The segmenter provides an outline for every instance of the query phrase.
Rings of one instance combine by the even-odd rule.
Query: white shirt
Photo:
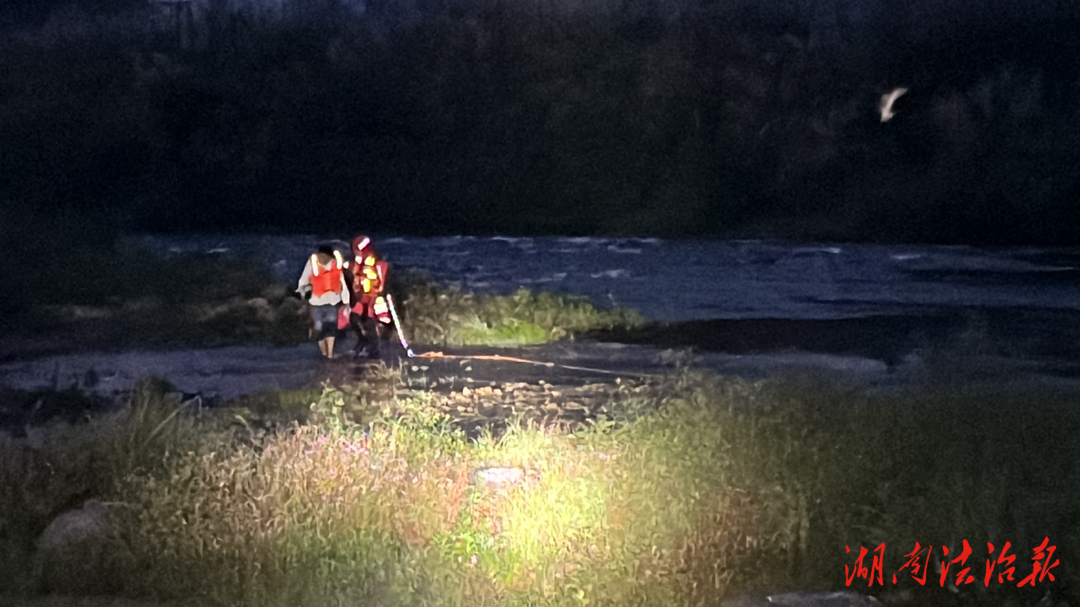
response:
[[[338,292],[330,291],[319,296],[313,295],[309,301],[312,306],[330,305],[335,305],[341,303],[348,305],[350,302],[348,286],[345,280],[344,272],[341,273],[340,288]],[[302,295],[306,292],[311,290],[311,263],[310,259],[305,265],[304,271],[299,281],[296,291]],[[332,268],[335,261],[331,260],[329,264],[324,265],[320,265],[320,269],[328,271]]]

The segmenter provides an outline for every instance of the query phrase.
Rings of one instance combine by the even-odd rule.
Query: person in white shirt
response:
[[[347,310],[350,302],[350,295],[344,272],[344,262],[339,252],[328,246],[322,246],[308,261],[298,284],[297,292],[308,300],[310,307],[313,335],[318,341],[320,351],[328,360],[333,358],[335,342],[338,331],[338,317],[342,309]]]

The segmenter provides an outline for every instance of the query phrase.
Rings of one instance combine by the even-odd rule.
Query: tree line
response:
[[[1080,194],[1079,15],[1069,7],[1038,9],[1018,3],[938,2],[814,3],[630,0],[597,5],[550,2],[395,0],[247,3],[210,0],[194,2],[186,41],[168,15],[142,2],[97,0],[6,12],[0,75],[0,202],[42,212],[62,207],[128,230],[243,229],[330,229],[344,224],[382,232],[775,236],[843,240],[891,240],[988,244],[1073,243]],[[888,123],[880,121],[878,98],[896,87],[907,88]]]

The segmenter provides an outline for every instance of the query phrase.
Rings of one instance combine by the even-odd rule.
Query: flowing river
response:
[[[642,336],[632,336],[614,343],[580,342],[514,350],[514,354],[557,363],[616,371],[662,372],[691,347],[697,364],[719,372],[753,378],[784,372],[823,375],[882,387],[947,378],[965,382],[1010,381],[1073,390],[1080,388],[1080,250],[1035,248],[985,249],[969,247],[808,243],[769,241],[484,237],[402,237],[373,235],[375,246],[395,268],[413,268],[473,292],[509,293],[521,287],[586,295],[600,306],[621,305],[639,309],[646,317],[671,324]],[[286,348],[243,347],[160,351],[90,352],[11,357],[0,366],[0,387],[28,388],[77,386],[104,392],[122,390],[143,375],[162,375],[186,391],[229,397],[256,390],[311,387],[334,373],[317,357],[313,344]],[[195,254],[253,257],[270,264],[283,280],[295,281],[314,246],[352,235],[238,236],[132,236],[122,245],[166,255]]]

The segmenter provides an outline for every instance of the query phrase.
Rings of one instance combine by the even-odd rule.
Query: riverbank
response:
[[[392,366],[401,366],[465,385],[471,382],[482,385],[513,374],[529,382],[602,379],[620,375],[668,373],[677,365],[691,364],[700,370],[751,380],[792,376],[816,377],[868,390],[918,391],[925,389],[972,387],[1014,393],[1049,390],[1062,394],[1080,394],[1079,316],[1065,311],[1015,310],[954,310],[923,315],[883,315],[844,319],[756,319],[644,324],[632,331],[595,331],[545,344],[509,346],[436,346],[413,340],[412,349],[421,358],[410,358],[395,340],[384,344],[383,361]],[[0,340],[0,386],[24,391],[77,389],[108,397],[124,392],[145,376],[167,377],[182,391],[210,400],[226,400],[265,390],[309,390],[350,379],[361,364],[348,355],[353,338],[345,338],[339,345],[340,360],[322,361],[313,342],[276,347],[253,345],[193,347],[164,343],[108,343],[74,322],[65,336]],[[495,355],[529,361],[513,362],[484,359]],[[441,352],[458,358],[424,358]]]
[[[550,382],[515,373],[525,367],[508,364],[492,382],[450,382],[430,368],[368,365],[322,390],[268,391],[207,406],[160,382],[143,382],[118,407],[66,424],[43,425],[26,438],[32,449],[3,447],[2,509],[8,522],[3,579],[21,584],[0,591],[102,592],[161,600],[197,597],[208,605],[339,604],[342,597],[372,605],[545,604],[719,605],[729,598],[797,590],[846,590],[844,566],[855,562],[843,547],[885,548],[885,585],[867,587],[865,578],[852,585],[892,605],[1032,605],[1075,601],[1076,516],[1075,433],[1080,430],[1075,397],[969,389],[873,394],[833,382],[777,378],[749,382],[678,368],[652,376]],[[77,506],[108,514],[109,528],[91,571],[70,578],[69,550],[43,554],[40,539],[58,514]],[[957,551],[963,539],[972,545],[977,584],[955,586],[953,575],[937,583],[942,543]],[[983,546],[1009,541],[1016,556],[1016,582],[981,584]],[[1056,550],[1055,579],[1021,591],[1015,584],[1030,572],[1032,549],[1047,536]],[[931,581],[923,588],[900,570],[896,585],[889,580],[916,542],[931,547]]]

